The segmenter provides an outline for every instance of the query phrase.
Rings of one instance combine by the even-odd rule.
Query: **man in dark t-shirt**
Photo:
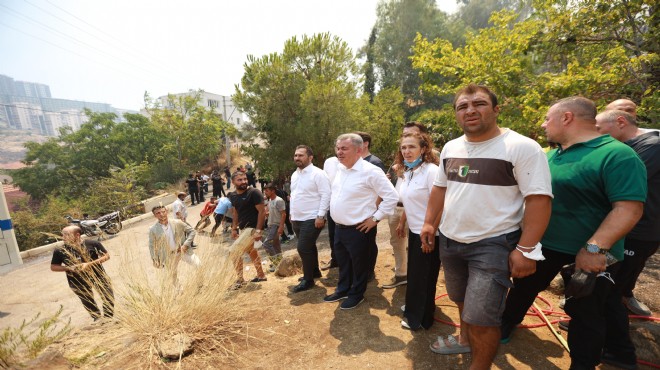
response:
[[[191,206],[195,204],[195,200],[197,200],[197,203],[200,203],[199,192],[199,186],[198,181],[193,175],[193,173],[189,173],[187,178],[185,182],[186,182],[187,188],[191,198]]]
[[[609,109],[609,104],[608,109],[596,116],[596,127],[601,134],[607,134],[631,147],[644,162],[647,172],[647,187],[648,191],[642,217],[632,230],[626,235],[624,243],[624,258],[617,274],[617,287],[621,291],[624,304],[634,314],[644,316],[651,316],[652,312],[644,303],[636,299],[633,294],[636,282],[648,259],[656,253],[660,245],[660,137],[658,131],[650,131],[639,128],[634,115],[624,110]],[[624,99],[621,104],[626,103],[634,108],[634,103]],[[614,101],[611,105],[619,101]]]
[[[211,178],[213,189],[213,196],[217,197],[218,199],[222,194],[222,196],[226,196],[223,185],[224,185],[224,183],[221,176],[218,172],[214,170],[211,176]]]
[[[77,226],[67,226],[62,231],[64,246],[56,249],[53,254],[50,270],[58,272],[66,272],[68,284],[74,293],[78,296],[85,308],[95,321],[101,317],[101,311],[95,302],[92,289],[96,290],[102,298],[103,304],[103,317],[112,318],[114,311],[114,297],[111,283],[104,269],[101,264],[110,258],[109,253],[99,241],[81,239],[81,229]]]
[[[238,254],[236,264],[236,268],[238,279],[234,287],[239,288],[244,284],[242,259],[243,253],[248,253],[253,262],[258,275],[250,282],[259,282],[267,280],[262,268],[258,252],[254,248],[254,241],[260,241],[262,237],[262,233],[265,216],[265,208],[263,194],[257,189],[248,187],[248,182],[246,174],[241,171],[236,171],[232,176],[232,182],[236,189],[236,191],[228,193],[228,197],[232,204],[233,219],[232,224],[232,238],[238,241],[231,248],[244,248],[243,252]],[[241,233],[252,233],[252,239],[247,241],[244,246],[241,242],[245,238],[239,238],[239,229]]]

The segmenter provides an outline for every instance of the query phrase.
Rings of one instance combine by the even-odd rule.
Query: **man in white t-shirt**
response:
[[[454,102],[455,116],[465,135],[446,143],[441,153],[439,171],[432,190],[421,234],[422,244],[433,248],[435,232],[440,227],[439,251],[445,273],[446,286],[449,298],[458,305],[461,316],[461,333],[457,341],[453,336],[441,338],[430,346],[433,352],[444,354],[463,353],[458,351],[470,346],[472,354],[471,368],[484,369],[491,366],[499,344],[501,318],[507,291],[511,286],[510,277],[523,277],[533,273],[540,253],[540,240],[549,222],[552,196],[548,163],[539,144],[508,129],[500,128],[497,123],[499,109],[496,96],[485,86],[471,84],[457,92]]]
[[[177,195],[177,199],[172,204],[172,211],[176,219],[186,222],[187,214],[187,208],[184,202],[184,200],[187,194],[184,192],[179,192]]]

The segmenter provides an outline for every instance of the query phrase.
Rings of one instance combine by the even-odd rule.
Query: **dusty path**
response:
[[[340,311],[336,303],[330,304],[322,302],[323,295],[333,292],[337,281],[337,270],[330,270],[311,290],[296,294],[289,293],[289,289],[297,284],[297,277],[279,278],[269,273],[267,282],[251,285],[242,291],[253,304],[245,307],[253,341],[237,344],[236,352],[242,357],[240,361],[196,359],[194,354],[182,362],[183,368],[220,367],[294,369],[347,368],[408,369],[465,368],[470,355],[441,356],[431,353],[427,346],[438,336],[457,332],[453,326],[437,323],[431,329],[413,332],[400,328],[401,315],[400,306],[404,304],[405,286],[389,290],[380,289],[378,282],[369,284],[366,295],[366,302],[354,310]],[[25,319],[29,319],[39,312],[43,315],[55,312],[62,304],[64,320],[70,318],[74,327],[88,327],[91,320],[76,297],[68,288],[64,274],[51,272],[49,266],[51,254],[29,261],[25,266],[0,276],[0,328],[19,325]],[[568,355],[547,328],[518,330],[511,343],[500,347],[494,369],[566,369],[570,364]],[[154,220],[149,218],[124,229],[115,237],[103,242],[111,254],[111,259],[105,265],[112,281],[121,282],[118,266],[122,259],[118,252],[124,247],[138,250],[136,263],[150,263],[145,238]],[[376,274],[381,283],[392,275],[393,263],[387,224],[380,224],[378,236],[380,251]],[[658,312],[658,297],[652,293],[658,276],[660,258],[656,255],[640,283],[639,296]],[[444,297],[437,301],[436,318],[457,323],[457,311],[454,305]],[[84,366],[90,368],[110,368],[127,367],[127,363],[117,364],[112,362],[112,355]],[[329,252],[327,234],[325,229],[319,239],[322,260],[326,260]],[[196,224],[202,206],[193,206],[189,212],[189,223]],[[556,308],[558,297],[546,291],[543,295]],[[442,271],[437,294],[445,293]],[[295,250],[295,240],[283,245],[285,250]],[[254,272],[248,269],[245,278],[250,278]]]

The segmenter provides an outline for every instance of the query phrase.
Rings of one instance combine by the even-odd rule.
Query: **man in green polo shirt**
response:
[[[608,264],[606,254],[610,254],[619,261],[623,260],[623,239],[641,217],[647,191],[645,166],[632,149],[607,135],[601,136],[596,129],[596,105],[587,98],[571,97],[560,100],[549,109],[543,126],[548,141],[557,143],[558,147],[548,153],[554,198],[549,225],[541,241],[545,260],[538,262],[536,272],[528,277],[514,280],[514,288],[509,292],[502,322],[502,341],[507,343],[515,326],[520,323],[539,292],[545,289],[564,265],[575,263],[575,269],[598,274],[592,291],[587,296],[566,298],[565,310],[571,317],[567,341],[571,351],[571,369],[592,369],[602,361],[628,368],[636,368],[635,349],[629,337],[626,311],[614,286],[614,279],[620,263]]]

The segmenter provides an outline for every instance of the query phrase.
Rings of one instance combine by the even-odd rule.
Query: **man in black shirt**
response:
[[[198,189],[199,193],[198,194],[199,199],[198,203],[200,203],[204,202],[205,198],[204,197],[204,189],[206,182],[203,178],[201,173],[202,172],[198,171],[195,173],[195,177],[198,183],[199,188]]]
[[[103,301],[103,317],[112,318],[114,310],[114,297],[110,280],[101,264],[111,258],[103,246],[99,241],[81,239],[81,229],[77,226],[67,226],[62,231],[64,246],[56,249],[53,254],[51,265],[51,271],[66,272],[68,283],[73,292],[77,295],[86,309],[95,321],[101,317],[101,312],[94,299],[92,288],[96,289]]]
[[[265,208],[263,194],[257,189],[248,187],[248,181],[245,173],[240,170],[232,174],[232,182],[236,189],[236,191],[228,193],[228,197],[232,204],[233,219],[232,222],[232,239],[239,239],[239,230],[243,233],[252,233],[252,238],[245,247],[244,252],[250,255],[258,275],[250,282],[259,282],[267,280],[262,268],[261,261],[258,253],[254,246],[254,241],[260,241],[262,238],[262,233],[265,216]],[[238,279],[235,288],[239,287],[244,283],[243,274],[243,266],[242,259],[243,253],[241,253],[236,262],[236,268]]]
[[[213,196],[219,198],[222,194],[222,196],[226,196],[223,185],[224,185],[224,183],[220,174],[215,170],[212,173],[211,178],[213,189]]]
[[[628,309],[636,315],[651,316],[652,312],[646,305],[635,298],[633,292],[636,282],[648,259],[656,253],[660,244],[660,139],[658,131],[648,131],[638,127],[635,117],[631,112],[620,110],[609,110],[610,105],[620,102],[629,103],[634,109],[634,103],[627,100],[619,100],[609,104],[607,110],[596,117],[596,126],[600,134],[607,134],[629,146],[637,153],[644,163],[647,171],[647,186],[648,192],[642,217],[635,227],[626,235],[624,246],[624,259],[617,273],[617,285],[621,291],[624,303]]]
[[[197,200],[197,203],[200,203],[199,190],[199,186],[198,181],[193,175],[193,173],[189,173],[188,177],[185,181],[191,198],[191,206],[195,204],[195,200]]]

